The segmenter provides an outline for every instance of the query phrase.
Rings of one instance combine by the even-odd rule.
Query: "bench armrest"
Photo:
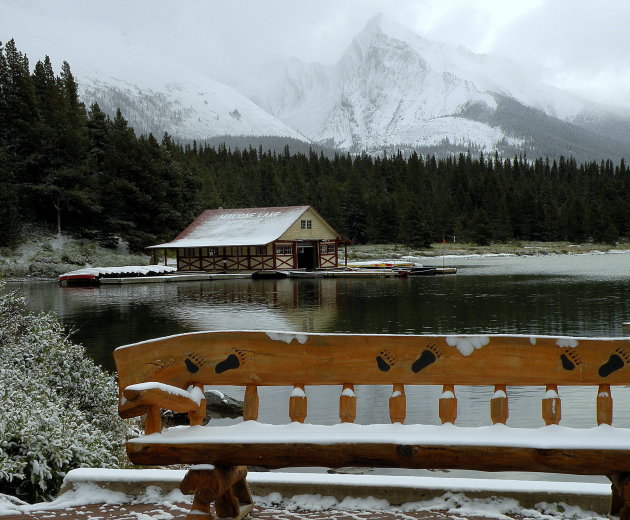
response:
[[[156,382],[147,382],[128,386],[123,390],[119,406],[119,413],[121,417],[126,418],[134,417],[146,414],[149,408],[157,408],[170,410],[181,413],[185,413],[197,411],[200,408],[204,395],[200,388],[196,387],[189,391],[167,384]]]

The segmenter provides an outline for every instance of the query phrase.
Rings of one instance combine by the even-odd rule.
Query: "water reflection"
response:
[[[75,339],[85,345],[91,355],[105,367],[113,368],[111,353],[116,346],[146,339],[189,331],[229,329],[272,329],[317,332],[445,334],[488,333],[559,334],[586,336],[622,336],[621,323],[630,317],[630,284],[627,277],[560,276],[555,270],[533,274],[522,274],[517,267],[524,261],[514,258],[515,274],[485,274],[497,270],[490,266],[463,269],[455,276],[397,279],[251,280],[243,279],[188,283],[114,285],[91,288],[61,288],[53,283],[24,283],[19,286],[33,308],[57,313],[64,324],[75,330]],[[618,261],[615,273],[628,272],[630,255],[609,255]],[[547,264],[544,258],[538,260],[538,271]],[[607,272],[592,265],[594,273]]]
[[[203,287],[186,285],[179,290],[177,306],[167,311],[168,317],[174,318],[194,330],[264,329],[273,330],[294,330],[312,332],[330,329],[334,321],[337,307],[335,285],[329,280],[320,281],[308,280],[298,283],[286,279],[278,280],[241,281],[237,283],[207,284]]]
[[[349,332],[430,333],[504,333],[563,334],[587,336],[621,336],[621,323],[630,311],[630,284],[624,280],[604,281],[558,279],[547,275],[521,275],[499,276],[473,275],[457,277],[412,278],[404,280],[390,279],[379,281],[338,280],[338,305],[344,311],[339,314],[338,329]]]
[[[335,280],[304,280],[297,283],[290,280],[255,280],[237,279],[223,281],[156,284],[107,285],[91,288],[61,288],[52,283],[23,283],[19,287],[28,300],[31,308],[55,312],[64,324],[74,331],[74,339],[86,346],[88,353],[102,365],[113,371],[112,350],[120,345],[167,335],[193,331],[242,329],[255,330],[292,330],[309,332],[334,330],[338,306]]]

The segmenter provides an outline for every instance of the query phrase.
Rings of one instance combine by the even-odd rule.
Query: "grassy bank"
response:
[[[101,247],[97,242],[84,239],[77,239],[67,235],[58,236],[39,230],[31,230],[20,246],[15,249],[0,249],[0,277],[12,279],[22,279],[35,278],[54,279],[60,274],[85,267],[137,265],[148,265],[149,257],[145,255],[129,254],[126,244],[120,242],[116,248],[109,248]]]
[[[577,244],[566,242],[517,242],[500,243],[483,246],[461,243],[434,243],[430,249],[414,249],[398,244],[381,244],[353,245],[348,247],[348,260],[355,260],[398,259],[408,256],[419,257],[438,257],[448,255],[473,255],[496,254],[531,255],[570,254],[589,253],[630,250],[630,241],[622,241],[615,245],[589,243]]]

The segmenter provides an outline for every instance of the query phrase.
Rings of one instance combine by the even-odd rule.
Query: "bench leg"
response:
[[[621,520],[630,520],[630,473],[619,473],[608,476],[612,483],[611,488],[612,493],[611,498],[610,510],[608,516],[611,519],[618,518]]]
[[[200,467],[189,470],[179,486],[183,494],[194,494],[193,504],[186,520],[215,520],[210,510],[210,504],[214,502],[216,515],[220,519],[240,520],[252,509],[253,504],[246,481],[247,470],[245,466],[219,466],[204,468]]]
[[[249,487],[245,478],[235,483],[233,487],[234,493],[235,493],[241,507],[245,505],[253,505],[253,500],[250,492]]]

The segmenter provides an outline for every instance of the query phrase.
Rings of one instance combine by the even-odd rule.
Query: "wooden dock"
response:
[[[289,271],[289,278],[389,278],[404,277],[408,275],[402,272],[386,269],[360,269],[358,270],[341,270],[319,271]]]
[[[320,278],[397,278],[421,275],[454,274],[458,271],[454,268],[435,267],[415,269],[405,268],[385,268],[381,267],[371,268],[343,268],[312,270],[268,270],[233,272],[176,272],[174,268],[155,266],[128,266],[120,268],[88,268],[67,273],[58,277],[59,285],[66,286],[125,285],[130,284],[187,282],[255,278],[305,278],[309,279]]]
[[[253,278],[288,278],[305,279],[328,278],[398,278],[412,276],[416,276],[416,273],[407,269],[373,268],[341,268],[339,269],[305,270],[263,270],[257,271],[252,274]],[[437,267],[432,269],[430,275],[456,274],[458,268],[452,267]]]
[[[199,273],[193,274],[181,274],[154,276],[136,277],[102,278],[99,281],[101,285],[121,285],[147,283],[168,283],[198,281],[207,281],[231,279],[244,278],[251,278],[251,273],[207,273],[203,274]]]

